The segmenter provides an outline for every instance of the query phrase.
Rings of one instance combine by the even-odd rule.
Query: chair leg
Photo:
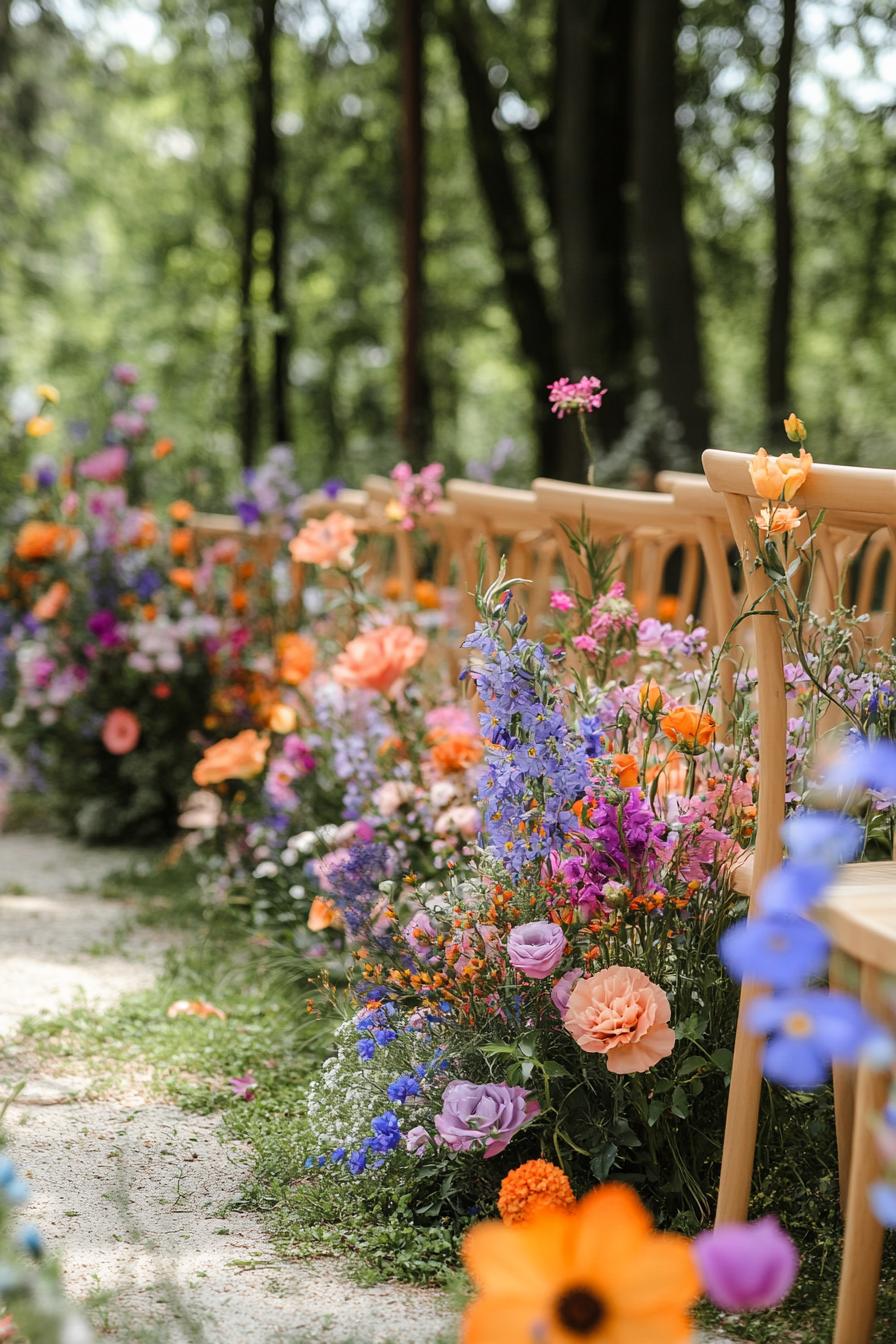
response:
[[[757,992],[755,987],[745,983],[741,989],[740,1009],[734,1048],[731,1081],[729,1091],[716,1222],[720,1224],[743,1221],[747,1217],[753,1173],[762,1083],[761,1058],[763,1044],[761,1038],[748,1031],[745,1021],[747,1009]]]
[[[842,1217],[846,1220],[856,1109],[856,1071],[853,1065],[835,1064],[832,1069],[840,1199]],[[831,989],[845,989],[844,977],[839,973],[843,966],[838,967],[838,957],[834,956],[831,962],[829,981]]]
[[[889,1084],[887,1076],[863,1064],[858,1069],[855,1118],[843,1256],[838,1297],[834,1344],[870,1344],[874,1327],[884,1233],[871,1208],[868,1192],[870,1184],[880,1175],[880,1160],[869,1127],[869,1119],[885,1106]]]

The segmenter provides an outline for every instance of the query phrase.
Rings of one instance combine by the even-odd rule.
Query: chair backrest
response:
[[[507,576],[528,580],[527,589],[519,597],[535,630],[546,610],[550,581],[557,549],[552,531],[539,511],[534,491],[508,488],[458,479],[447,482],[446,493],[455,511],[457,540],[461,553],[464,613],[471,626],[476,616],[474,596],[479,581],[481,561],[485,563],[484,582],[491,583],[497,575],[502,557],[507,558]]]
[[[680,624],[696,609],[700,585],[700,552],[691,517],[677,505],[672,495],[584,486],[540,478],[533,482],[538,508],[553,526],[567,571],[575,577],[581,567],[570,547],[565,527],[577,528],[583,520],[593,538],[606,541],[619,540],[618,560],[627,582],[628,592],[642,616],[657,616]],[[663,577],[673,569],[668,562],[679,552],[674,593],[663,593]]]
[[[368,515],[370,504],[366,491],[346,487],[339,490],[338,494],[333,495],[319,489],[310,492],[301,499],[301,509],[303,517],[323,518],[333,511],[339,511],[356,519],[364,519]]]
[[[757,561],[753,521],[760,507],[749,472],[750,458],[743,454],[707,449],[702,459],[709,486],[723,498],[733,536],[742,561],[747,601],[757,612],[750,618],[754,629],[758,686],[760,788],[753,891],[781,858],[780,828],[785,816],[787,724],[788,713],[784,674],[785,640],[767,574]],[[825,516],[816,534],[819,566],[830,594],[838,593],[846,566],[864,538],[882,531],[896,543],[896,471],[816,465],[792,502],[814,522],[823,509]],[[853,538],[852,550],[836,544],[845,534]]]

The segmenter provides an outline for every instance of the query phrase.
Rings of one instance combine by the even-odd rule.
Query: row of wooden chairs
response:
[[[343,492],[336,501],[312,496],[305,504],[309,517],[337,508],[354,516],[367,546],[382,549],[377,570],[393,574],[400,597],[410,601],[421,576],[459,592],[461,624],[470,626],[475,616],[473,598],[483,566],[486,582],[496,575],[502,555],[508,558],[508,573],[530,581],[524,602],[534,629],[546,618],[552,585],[581,577],[567,531],[583,523],[594,539],[618,542],[617,564],[640,614],[680,623],[693,612],[719,642],[746,607],[751,605],[749,656],[757,664],[760,778],[757,839],[752,861],[739,870],[737,881],[756,913],[763,880],[782,858],[780,831],[785,816],[787,700],[784,673],[786,634],[769,601],[769,580],[756,558],[755,500],[747,456],[710,450],[703,457],[704,474],[662,473],[656,493],[609,490],[537,478],[528,491],[457,480],[448,481],[445,500],[412,533],[396,528],[388,513],[395,487],[387,478],[368,478],[361,492]],[[896,620],[896,471],[816,466],[795,500],[806,517],[795,539],[803,542],[814,524],[816,561],[809,596],[815,611],[824,612],[845,600],[866,615],[869,644],[889,648]],[[889,1077],[863,1063],[857,1073],[840,1067],[835,1073],[838,1149],[846,1234],[835,1344],[867,1344],[872,1333],[883,1233],[871,1210],[867,1189],[879,1165],[869,1123],[884,1101]],[[840,966],[851,961],[865,1004],[879,1015],[889,1011],[883,978],[896,974],[896,863],[862,863],[845,867],[818,915],[831,934]],[[761,1043],[746,1027],[745,1013],[759,989],[746,985],[735,1044],[718,1208],[719,1221],[742,1220],[749,1205],[762,1086]]]

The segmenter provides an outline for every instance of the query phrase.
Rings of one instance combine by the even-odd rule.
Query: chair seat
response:
[[[855,960],[888,974],[896,975],[896,861],[873,863],[854,863],[841,867],[836,880],[812,915],[829,933],[835,946]]]

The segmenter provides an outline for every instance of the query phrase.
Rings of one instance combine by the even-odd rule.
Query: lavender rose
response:
[[[507,951],[510,962],[517,969],[533,979],[545,979],[552,973],[565,954],[566,938],[561,927],[546,920],[524,924],[512,930],[507,940]]]
[[[577,981],[582,977],[583,973],[581,969],[574,968],[568,971],[556,981],[551,991],[551,1001],[562,1019],[566,1012],[571,993]]]
[[[799,1267],[799,1256],[793,1243],[773,1215],[751,1223],[725,1225],[698,1235],[693,1242],[693,1251],[707,1297],[722,1310],[736,1313],[776,1307],[787,1295],[795,1282]]]
[[[442,1111],[435,1118],[435,1126],[444,1145],[454,1151],[466,1151],[484,1144],[484,1157],[489,1158],[503,1151],[517,1131],[540,1111],[540,1104],[523,1088],[500,1084],[477,1085],[468,1081],[458,1080],[447,1085],[442,1098]]]

